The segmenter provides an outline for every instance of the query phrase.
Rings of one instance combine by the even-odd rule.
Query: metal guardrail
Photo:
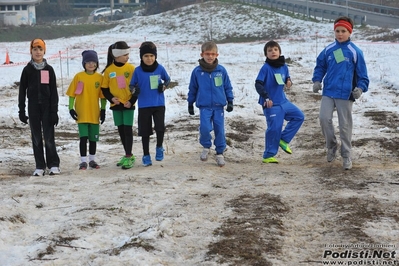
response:
[[[272,9],[302,14],[308,17],[321,18],[327,20],[333,20],[340,16],[348,16],[352,18],[356,24],[366,25],[366,24],[375,26],[397,28],[399,25],[399,16],[392,15],[388,15],[384,13],[373,12],[352,7],[350,4],[356,4],[361,3],[356,1],[342,0],[327,0],[323,1],[305,0],[233,0],[237,2],[262,6]],[[379,5],[370,5],[374,7]],[[392,10],[396,10],[396,8],[392,8]],[[333,3],[326,3],[328,2],[335,2]],[[339,4],[335,4],[339,1]]]
[[[355,8],[367,11],[377,13],[390,15],[399,16],[399,8],[381,5],[375,4],[366,3],[357,1],[345,0],[312,0],[315,2],[319,2],[333,4],[344,6],[348,5],[349,7],[354,8]],[[384,0],[381,0],[381,4],[382,2]]]
[[[102,3],[71,3],[70,5],[74,8],[92,8],[94,9],[104,7],[110,7],[110,4]],[[131,7],[143,6],[146,3],[114,3],[114,8]]]

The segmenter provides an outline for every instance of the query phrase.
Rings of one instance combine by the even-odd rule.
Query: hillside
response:
[[[353,106],[354,121],[353,136],[353,170],[342,170],[342,157],[327,164],[325,145],[318,121],[321,94],[313,93],[311,80],[316,55],[334,39],[332,22],[305,21],[252,7],[220,2],[206,2],[151,16],[139,16],[121,21],[115,27],[95,34],[46,40],[47,48],[46,57],[56,72],[60,99],[59,108],[60,121],[56,129],[56,143],[61,160],[61,176],[31,177],[34,166],[29,127],[18,120],[18,82],[23,67],[29,59],[29,41],[0,43],[0,49],[9,51],[15,65],[0,65],[0,94],[2,101],[0,108],[0,184],[2,192],[0,214],[0,265],[10,266],[63,265],[128,266],[266,266],[365,265],[394,265],[399,263],[396,257],[399,235],[399,191],[398,86],[397,63],[399,59],[397,42],[372,42],[367,39],[391,33],[377,28],[355,28],[352,38],[364,52],[369,72],[370,87]],[[98,51],[101,71],[105,65],[108,46],[118,40],[125,40],[131,47],[129,63],[140,65],[138,46],[146,39],[155,42],[158,48],[157,61],[165,66],[175,86],[165,92],[166,110],[165,159],[145,168],[141,163],[142,153],[141,139],[137,134],[137,112],[135,116],[133,151],[137,159],[134,169],[123,170],[115,165],[123,153],[111,112],[107,107],[107,119],[101,127],[96,159],[102,168],[94,170],[79,171],[79,143],[76,122],[70,117],[68,108],[69,98],[64,94],[74,74],[82,70],[81,54],[86,48]],[[221,168],[216,165],[214,147],[207,162],[198,159],[202,149],[198,142],[199,110],[191,117],[187,111],[187,89],[191,71],[198,63],[201,43],[211,37],[218,40],[220,62],[228,71],[234,90],[234,111],[224,114],[228,146],[225,152],[226,166]],[[254,85],[255,78],[264,61],[263,46],[271,38],[278,40],[289,67],[294,86],[286,92],[288,98],[302,109],[306,117],[304,124],[290,145],[294,152],[290,155],[279,150],[277,157],[279,164],[262,164],[266,124]],[[154,157],[155,139],[153,135],[150,145],[150,151]],[[350,252],[359,257],[343,257]],[[359,255],[371,254],[360,260]]]

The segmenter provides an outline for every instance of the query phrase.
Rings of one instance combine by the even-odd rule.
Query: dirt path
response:
[[[82,261],[90,261],[98,265],[128,265],[136,248],[145,249],[148,258],[158,258],[160,265],[264,265],[320,265],[325,251],[343,252],[347,249],[330,245],[383,244],[397,245],[399,234],[398,197],[399,173],[397,141],[393,132],[381,135],[378,129],[392,122],[392,113],[366,111],[371,120],[364,135],[354,135],[353,170],[343,171],[340,158],[331,163],[326,162],[323,138],[318,125],[317,116],[320,96],[310,93],[308,80],[301,80],[301,73],[297,70],[296,85],[287,95],[306,112],[306,121],[291,145],[294,152],[291,156],[281,151],[277,154],[280,164],[266,165],[261,162],[264,142],[264,116],[255,110],[253,119],[245,119],[237,115],[225,119],[229,146],[225,154],[226,167],[218,168],[212,156],[207,162],[200,162],[199,155],[201,149],[196,141],[198,118],[183,117],[169,125],[165,140],[166,156],[164,162],[155,162],[151,169],[140,166],[140,152],[137,168],[124,172],[113,164],[119,159],[120,150],[115,149],[115,133],[112,129],[104,133],[98,152],[101,171],[77,171],[75,159],[71,159],[71,149],[77,151],[76,132],[65,130],[57,133],[63,167],[62,175],[58,177],[29,178],[32,168],[24,162],[33,158],[24,152],[30,145],[29,137],[17,122],[13,128],[2,128],[2,152],[13,154],[17,151],[21,156],[0,162],[0,177],[4,206],[0,212],[0,226],[6,222],[13,240],[20,232],[27,232],[16,245],[44,243],[43,253],[31,252],[26,257],[36,260],[48,259],[55,260],[60,264],[68,263],[68,254],[80,252]],[[59,230],[49,231],[39,226],[48,223],[59,223]],[[115,239],[99,239],[101,235],[113,235]],[[88,249],[64,248],[66,246],[84,246]],[[392,251],[388,246],[379,249],[387,252]],[[356,252],[365,248],[351,248]],[[136,138],[135,147],[141,147]],[[32,231],[38,232],[33,235],[27,233]]]

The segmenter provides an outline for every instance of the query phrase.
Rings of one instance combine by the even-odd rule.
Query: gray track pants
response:
[[[326,141],[326,148],[330,149],[337,145],[337,141],[334,130],[333,120],[333,112],[336,108],[338,116],[339,131],[341,143],[341,156],[345,158],[351,158],[351,144],[353,123],[352,120],[352,111],[353,101],[350,100],[336,99],[325,96],[323,96],[321,100],[320,111],[319,116],[322,133]]]

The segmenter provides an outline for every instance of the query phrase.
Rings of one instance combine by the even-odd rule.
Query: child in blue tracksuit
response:
[[[265,132],[265,148],[262,162],[267,163],[278,163],[277,159],[273,157],[277,154],[279,146],[287,153],[292,154],[289,144],[301,126],[304,120],[304,113],[287,99],[284,90],[285,87],[290,88],[292,84],[290,77],[288,68],[285,62],[285,58],[281,54],[281,47],[276,41],[268,41],[264,47],[264,53],[266,57],[266,61],[260,70],[255,83],[255,87],[259,95],[259,99],[258,103],[262,106],[264,114],[266,118],[267,128]],[[284,120],[289,121],[283,129]]]
[[[144,166],[148,166],[152,165],[152,162],[149,150],[150,135],[153,135],[152,120],[154,121],[154,127],[156,134],[157,143],[156,144],[156,154],[155,159],[161,162],[164,158],[164,151],[163,144],[165,129],[165,100],[164,91],[170,82],[170,78],[164,67],[157,62],[157,48],[153,42],[146,41],[142,43],[139,49],[141,62],[139,67],[136,68],[130,83],[130,88],[133,94],[133,98],[137,97],[139,109],[138,110],[138,135],[142,137],[142,142],[143,152],[142,163]]]
[[[362,52],[350,39],[353,29],[353,20],[346,16],[337,18],[334,22],[334,27],[335,41],[327,46],[318,56],[312,79],[313,83],[313,91],[316,93],[322,89],[321,82],[323,82],[322,96],[319,114],[321,129],[326,142],[327,154],[327,161],[332,162],[335,158],[338,145],[332,120],[334,110],[337,110],[340,137],[341,143],[341,155],[343,159],[343,167],[346,171],[352,168],[351,152],[352,126],[353,128],[352,113],[353,102],[360,97],[362,93],[368,91],[369,81],[365,60]]]
[[[199,66],[195,67],[191,75],[188,96],[188,110],[190,115],[194,115],[194,101],[200,110],[200,128],[199,126],[200,136],[199,140],[203,148],[200,158],[203,162],[207,160],[212,141],[211,131],[214,130],[215,138],[214,142],[216,153],[216,163],[222,168],[225,164],[223,153],[226,147],[225,131],[224,124],[224,107],[227,103],[226,111],[230,113],[233,109],[233,89],[229,77],[225,68],[218,63],[218,48],[215,42],[210,41],[204,43],[201,48],[201,52],[200,56],[202,57],[199,61]]]

